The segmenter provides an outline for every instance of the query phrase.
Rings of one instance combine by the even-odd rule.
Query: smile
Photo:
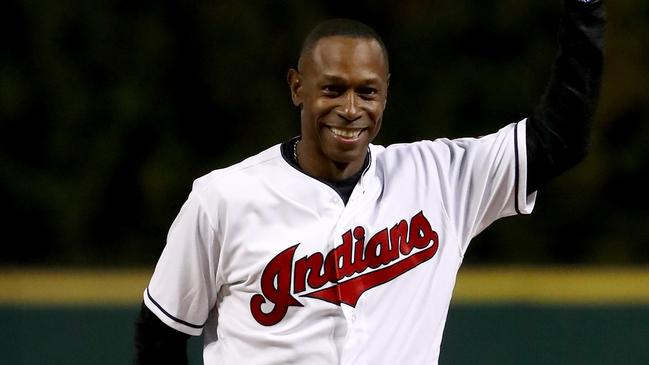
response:
[[[355,139],[359,137],[364,128],[342,128],[332,127],[328,126],[329,130],[335,135],[342,138],[349,139]]]

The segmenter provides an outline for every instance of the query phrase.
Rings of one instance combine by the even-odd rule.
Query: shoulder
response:
[[[392,155],[409,154],[417,154],[426,151],[430,153],[441,153],[445,154],[452,150],[457,150],[468,149],[476,146],[492,144],[498,143],[509,138],[513,140],[515,136],[520,137],[525,135],[526,129],[526,119],[523,120],[516,123],[510,123],[491,133],[483,135],[471,137],[449,138],[439,138],[432,140],[422,140],[414,142],[392,144],[385,147],[379,145],[382,157],[388,157]]]
[[[277,144],[255,155],[249,157],[240,162],[224,168],[214,170],[209,173],[194,180],[192,188],[192,192],[204,197],[212,195],[230,194],[234,192],[244,190],[253,186],[281,171],[287,165],[282,156],[280,150],[280,145]]]
[[[440,138],[433,140],[424,140],[406,143],[397,143],[385,146],[371,146],[370,151],[378,164],[385,163],[400,163],[409,160],[416,160],[428,156],[441,154],[445,154],[457,144],[461,144],[463,139],[453,140],[445,138]]]
[[[415,142],[391,144],[385,147],[381,146],[372,146],[371,152],[375,157],[376,162],[379,166],[383,164],[387,167],[402,167],[411,166],[419,168],[421,163],[427,166],[441,165],[441,166],[463,160],[471,156],[478,159],[490,156],[501,150],[510,150],[514,153],[514,146],[525,142],[525,120],[517,123],[510,123],[493,133],[481,136],[456,138],[439,138],[432,140],[423,140]]]

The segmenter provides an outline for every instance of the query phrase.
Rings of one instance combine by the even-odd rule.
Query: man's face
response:
[[[334,36],[320,39],[311,51],[302,57],[299,72],[294,70],[289,71],[289,80],[294,104],[301,107],[301,129],[302,137],[299,160],[303,168],[318,175],[318,168],[330,169],[341,168],[353,173],[359,170],[366,156],[368,145],[378,134],[386,104],[389,75],[387,63],[379,43],[375,39]],[[304,167],[304,163],[313,165]],[[332,176],[318,176],[327,178]]]

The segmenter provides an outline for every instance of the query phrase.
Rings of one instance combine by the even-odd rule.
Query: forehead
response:
[[[346,78],[353,77],[369,77],[373,78],[386,79],[388,74],[388,66],[381,45],[375,39],[369,38],[361,38],[341,36],[333,36],[320,39],[314,45],[310,52],[306,54],[303,61],[304,71],[308,73],[315,73],[315,76],[329,75]]]

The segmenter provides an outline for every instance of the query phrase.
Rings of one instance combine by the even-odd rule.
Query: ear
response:
[[[383,101],[383,109],[384,111],[387,105],[388,93],[390,81],[390,76],[392,75],[388,73],[387,77],[386,78],[386,93],[385,97]]]
[[[302,82],[302,78],[299,72],[291,67],[287,74],[287,80],[289,87],[293,104],[298,107],[302,105],[302,97],[301,92]]]

